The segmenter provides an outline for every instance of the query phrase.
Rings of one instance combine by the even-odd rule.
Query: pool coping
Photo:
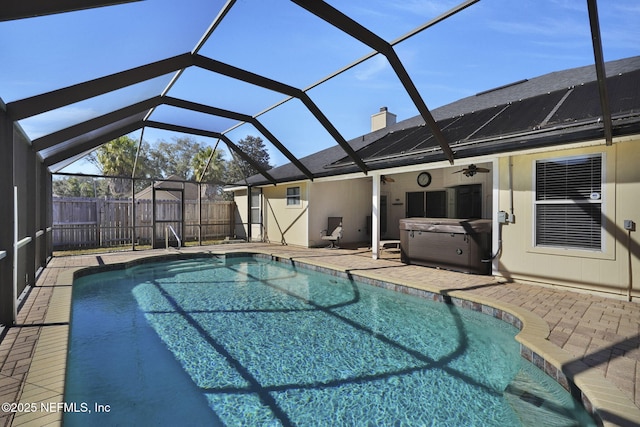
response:
[[[190,259],[201,257],[223,257],[255,256],[344,277],[392,290],[481,312],[512,324],[521,331],[515,336],[520,345],[521,356],[542,370],[574,396],[594,418],[597,424],[605,426],[640,425],[640,409],[618,388],[602,375],[546,339],[550,332],[548,325],[541,317],[523,308],[500,301],[466,293],[463,289],[446,291],[427,284],[388,278],[372,272],[363,271],[353,272],[348,269],[333,264],[320,262],[312,257],[280,255],[272,250],[255,249],[239,251],[222,249],[193,252],[177,252],[159,255],[151,254],[133,260],[96,266],[70,267],[59,273],[53,291],[44,323],[51,326],[43,329],[39,338],[19,402],[25,405],[40,401],[49,404],[63,401],[66,360],[68,345],[72,285],[75,279],[89,274],[111,270],[121,270],[137,265],[165,260]],[[20,412],[15,415],[13,425],[61,425],[64,410],[54,406],[51,411]]]

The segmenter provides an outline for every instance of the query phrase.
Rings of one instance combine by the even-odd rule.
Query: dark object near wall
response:
[[[434,218],[408,218],[400,220],[401,261],[405,263],[443,268],[461,272],[481,274],[491,274],[491,262],[481,262],[490,258],[491,254],[491,220],[477,219],[473,220]]]

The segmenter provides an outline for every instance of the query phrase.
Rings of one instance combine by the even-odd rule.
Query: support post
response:
[[[19,261],[19,253],[22,246],[18,244],[19,240],[19,225],[18,220],[19,216],[18,195],[18,187],[14,185],[13,192],[13,202],[14,212],[13,231],[14,235],[13,242],[13,264],[12,291],[11,303],[12,307],[12,315],[13,323],[15,323],[17,319],[17,305],[18,291]]]
[[[381,183],[380,174],[374,173],[372,176],[372,225],[371,234],[372,256],[373,259],[379,259],[380,241],[380,201]]]
[[[247,186],[248,203],[247,204],[247,242],[251,242],[252,238],[252,190],[251,186]]]
[[[587,0],[594,55],[600,102],[602,112],[604,136],[606,145],[612,145],[612,137],[613,137],[611,112],[608,95],[606,81],[606,74],[604,60],[597,7],[597,0]]]
[[[152,196],[152,227],[151,240],[151,244],[152,250],[156,248],[157,233],[156,232],[156,197],[155,180],[151,180]]]
[[[132,177],[131,182],[131,211],[130,209],[131,215],[131,243],[132,251],[135,251],[136,247],[135,248],[136,242],[136,211],[135,188],[135,181],[136,181],[134,177]]]
[[[198,234],[199,246],[202,246],[202,185],[199,181],[197,185],[198,187]]]
[[[185,215],[186,212],[185,207],[185,184],[183,181],[182,185],[181,198],[181,239],[178,240],[178,247],[185,246],[186,226],[186,222]]]
[[[26,223],[26,236],[31,237],[33,241],[26,248],[26,269],[25,286],[35,285],[36,271],[37,271],[36,262],[36,254],[37,246],[36,242],[37,226],[36,216],[37,212],[37,207],[36,200],[38,196],[37,191],[37,169],[40,163],[35,152],[29,145],[26,149],[27,174],[26,183],[26,211],[23,217]],[[26,140],[21,142],[26,144]]]
[[[47,263],[52,256],[53,252],[53,185],[52,174],[44,163],[40,166],[43,168],[43,175],[46,175],[43,179],[43,190],[46,210],[45,214],[46,216],[44,225],[46,236],[46,261]]]
[[[14,149],[13,122],[6,113],[4,105],[0,100],[0,194],[6,195],[0,206],[0,215],[3,225],[0,229],[0,251],[6,255],[0,259],[0,324],[9,326],[14,324],[15,320],[13,312],[14,300],[13,290],[14,238],[14,201],[13,192],[14,182],[13,169]]]
[[[38,256],[40,261],[39,267],[45,267],[47,263],[49,242],[51,235],[47,232],[49,213],[52,207],[52,200],[49,194],[48,190],[51,180],[51,174],[45,166],[40,162],[38,166],[40,169],[38,191],[39,204],[38,221],[39,225],[38,227],[44,234],[40,237],[39,252]]]

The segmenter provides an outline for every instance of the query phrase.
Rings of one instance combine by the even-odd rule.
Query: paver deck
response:
[[[212,252],[247,251],[260,252],[349,272],[376,279],[478,302],[517,313],[525,326],[518,339],[570,374],[603,416],[606,425],[640,426],[640,305],[616,297],[577,292],[566,289],[513,282],[501,282],[490,276],[481,276],[402,264],[393,253],[383,252],[383,259],[373,260],[370,251],[363,249],[308,249],[277,245],[244,243],[181,249],[181,252]],[[84,267],[125,262],[139,258],[167,254],[166,250],[156,250],[62,257],[54,257],[43,271],[19,312],[17,325],[5,329],[0,346],[0,403],[9,403],[16,412],[0,410],[0,422],[4,425],[60,425],[64,408],[57,403],[62,402],[69,322],[70,302],[73,272]]]

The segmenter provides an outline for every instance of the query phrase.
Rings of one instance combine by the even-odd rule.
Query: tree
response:
[[[204,183],[205,193],[205,197],[212,199],[222,196],[221,186],[215,183],[223,182],[226,166],[222,151],[215,149],[215,153],[212,147],[206,147],[195,155],[192,160],[192,167],[193,175],[191,179]]]
[[[261,138],[250,135],[236,143],[237,147],[244,152],[265,170],[271,169],[269,154]],[[227,169],[226,182],[231,183],[243,181],[247,178],[259,172],[250,164],[238,156],[234,154],[233,160],[230,161]]]
[[[107,192],[116,196],[130,195],[131,189],[130,179],[125,178],[131,176],[136,165],[135,178],[147,178],[164,179],[174,176],[184,179],[209,183],[224,182],[228,183],[239,182],[259,172],[252,165],[236,156],[228,163],[223,157],[222,151],[212,149],[189,136],[174,139],[171,143],[162,140],[151,146],[144,142],[140,145],[140,151],[136,164],[136,155],[138,151],[138,142],[127,136],[122,136],[103,145],[89,156],[89,160],[99,168],[103,175],[119,177],[109,179],[109,188]],[[248,136],[237,143],[238,148],[248,155],[265,170],[271,169],[269,154],[261,138]],[[207,189],[207,196],[221,196],[221,190],[218,185]],[[143,187],[149,184],[138,180],[137,185]],[[65,191],[80,191],[69,188]],[[75,185],[72,181],[69,185]],[[207,165],[211,157],[211,162]]]
[[[221,182],[224,176],[224,172],[226,168],[225,162],[222,151],[218,150],[213,151],[212,147],[207,147],[196,153],[192,160],[192,170],[193,174],[191,179],[203,182]]]
[[[90,177],[76,176],[57,178],[52,181],[54,195],[66,197],[100,197],[109,195],[107,186],[105,180]]]
[[[53,194],[57,196],[77,197],[88,196],[84,194],[81,188],[81,183],[79,177],[67,177],[60,179],[54,179],[52,183],[53,189]]]
[[[101,171],[103,175],[123,177],[132,175],[138,149],[138,142],[127,136],[122,136],[103,145],[88,156],[88,160],[97,166]],[[109,189],[112,194],[119,196],[130,194],[131,190],[131,183],[130,179],[114,178],[109,180]],[[145,176],[149,168],[145,158],[141,154],[136,165],[136,176]],[[143,142],[141,148],[141,152],[146,150],[149,146]]]
[[[173,175],[177,176],[183,179],[194,179],[193,160],[197,154],[204,149],[204,146],[192,137],[186,136],[187,137],[174,138],[173,142],[159,141],[155,145],[149,152],[149,157],[152,168],[157,178],[167,178]]]

